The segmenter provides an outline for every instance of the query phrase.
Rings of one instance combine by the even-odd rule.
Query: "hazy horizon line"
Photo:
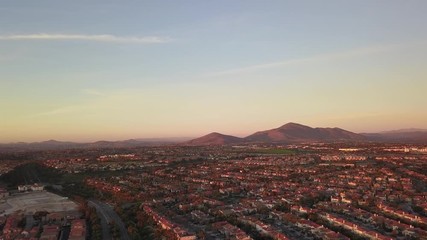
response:
[[[18,144],[22,143],[26,144],[37,143],[41,143],[51,141],[63,142],[67,142],[81,144],[86,144],[100,142],[104,141],[111,142],[116,142],[127,141],[131,140],[153,142],[158,141],[177,140],[179,139],[183,141],[189,140],[207,135],[213,133],[219,133],[225,135],[233,136],[241,138],[247,137],[256,132],[274,129],[279,127],[262,130],[258,130],[254,132],[250,133],[240,134],[231,134],[225,133],[221,131],[208,131],[202,135],[184,136],[158,137],[140,137],[118,138],[101,138],[90,140],[84,140],[53,138],[47,138],[38,140],[28,141],[0,141],[0,144]],[[356,132],[340,127],[333,126],[331,127],[312,127],[307,125],[301,124],[312,128],[338,128],[358,134],[379,134],[383,133],[404,131],[411,132],[411,131],[418,132],[422,132],[427,131],[427,128],[410,127],[386,130],[370,131],[361,131]],[[291,123],[296,123],[294,122],[288,122]],[[300,124],[299,122],[295,124]]]

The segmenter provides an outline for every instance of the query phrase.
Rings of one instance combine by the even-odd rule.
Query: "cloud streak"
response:
[[[30,117],[40,117],[53,116],[66,114],[70,114],[78,111],[83,109],[87,109],[88,108],[87,106],[75,105],[74,106],[70,106],[58,107],[60,108],[50,110],[45,112],[41,112],[33,115]]]
[[[92,89],[82,89],[81,92],[87,95],[96,96],[107,96],[107,95],[99,91]]]
[[[239,74],[247,73],[262,70],[275,68],[286,67],[286,66],[304,64],[316,62],[324,62],[340,60],[369,55],[377,53],[386,52],[398,48],[402,47],[404,45],[393,44],[388,45],[384,45],[353,49],[341,52],[318,55],[313,56],[305,58],[287,60],[267,63],[254,65],[215,72],[206,75],[211,77]]]
[[[147,44],[165,43],[171,41],[171,39],[166,37],[152,36],[141,37],[127,36],[119,36],[107,34],[96,35],[76,34],[55,34],[39,33],[37,34],[9,35],[0,35],[0,40],[7,41],[32,41],[36,40],[55,41],[91,41],[95,42],[118,43],[124,43]]]

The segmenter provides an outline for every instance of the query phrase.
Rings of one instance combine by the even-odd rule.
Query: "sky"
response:
[[[338,127],[357,132],[373,132],[406,128],[427,128],[427,1],[365,0],[351,1],[333,0],[319,1],[311,0],[285,1],[222,0],[212,1],[188,0],[124,1],[100,0],[87,1],[27,0],[1,0],[0,11],[0,142],[39,141],[51,139],[73,141],[117,140],[136,138],[197,137],[214,131],[243,137],[257,131],[278,127],[288,122],[296,122],[314,127]]]

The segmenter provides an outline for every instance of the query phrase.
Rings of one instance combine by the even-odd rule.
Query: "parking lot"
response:
[[[0,205],[0,215],[7,215],[19,211],[26,213],[34,213],[38,211],[56,212],[71,211],[77,210],[78,206],[73,202],[68,199],[52,193],[45,191],[37,191],[35,192],[31,192],[21,193],[7,197],[8,198],[4,199]]]

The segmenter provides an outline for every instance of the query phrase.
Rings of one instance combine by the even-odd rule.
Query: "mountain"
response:
[[[406,128],[408,129],[403,129],[387,131],[380,132],[380,134],[388,134],[405,133],[410,133],[419,132],[423,132],[427,133],[427,129],[411,128]]]
[[[221,134],[216,132],[214,132],[207,135],[188,141],[183,144],[188,145],[221,145],[234,144],[243,142],[243,139],[234,136]]]
[[[427,130],[423,129],[400,129],[402,130],[397,130],[375,133],[361,133],[371,141],[383,142],[404,143],[426,143],[427,141]]]
[[[187,138],[143,138],[141,139],[132,139],[120,141],[100,141],[89,143],[63,142],[61,141],[51,140],[40,142],[34,142],[30,143],[22,142],[14,143],[0,144],[0,152],[27,151],[50,150],[76,149],[93,148],[126,148],[130,147],[153,146],[169,144],[174,144],[189,139]]]
[[[81,146],[83,144],[79,143],[69,142],[65,142],[53,140],[49,140],[47,141],[39,142],[35,142],[29,143],[23,142],[4,144],[0,144],[0,151],[5,151],[36,150],[48,150],[61,149],[76,148]]]
[[[205,145],[221,145],[247,143],[288,143],[311,142],[365,141],[399,143],[427,143],[427,129],[405,129],[375,133],[364,133],[358,134],[339,128],[314,128],[300,124],[291,122],[277,128],[257,132],[244,138],[237,137],[214,132],[199,138],[188,141],[188,138],[152,138],[132,139],[121,141],[101,141],[88,143],[65,142],[53,140],[29,143],[21,142],[16,143],[0,144],[0,152],[26,151],[43,150],[58,150],[76,148],[120,148],[177,144],[190,146]]]
[[[327,141],[363,141],[368,139],[365,136],[348,131],[338,128],[314,128],[296,123],[291,122],[284,125],[278,128],[257,132],[245,138],[244,137],[245,141],[250,142],[289,142],[287,143],[296,142],[304,142]]]
[[[329,141],[327,142],[336,141],[364,141],[368,139],[365,136],[348,131],[338,128],[314,128],[296,123],[288,123],[278,128],[257,132],[244,138],[240,138],[228,135],[217,133],[214,132],[199,138],[191,140],[185,143],[187,145],[221,145],[243,143],[287,143],[306,142]]]

